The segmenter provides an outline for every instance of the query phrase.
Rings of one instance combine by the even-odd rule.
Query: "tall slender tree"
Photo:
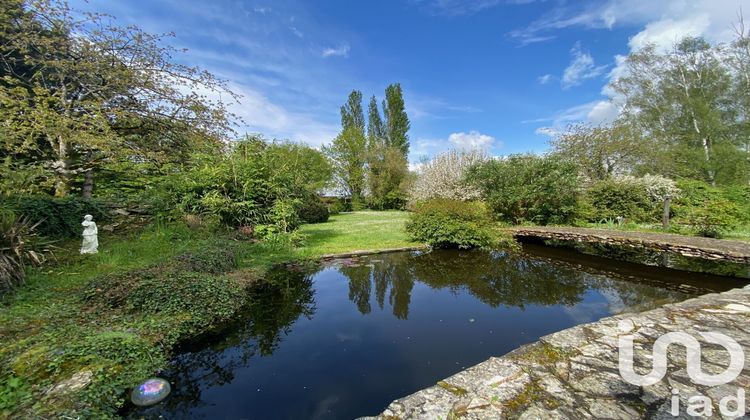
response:
[[[350,127],[353,127],[359,131],[365,136],[365,119],[362,104],[362,92],[353,89],[349,96],[347,101],[341,108],[341,119],[342,129],[345,130]]]
[[[383,104],[384,112],[386,123],[386,131],[387,145],[399,149],[405,157],[408,155],[409,147],[409,142],[408,131],[410,128],[410,123],[405,108],[402,89],[399,83],[395,83],[388,86],[385,91],[386,97]]]
[[[385,129],[377,103],[376,97],[373,95],[370,100],[368,111],[368,142],[371,149],[379,145],[383,145],[386,136]]]

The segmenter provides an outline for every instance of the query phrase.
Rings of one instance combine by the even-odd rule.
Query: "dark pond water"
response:
[[[398,253],[338,261],[314,269],[282,270],[274,272],[268,284],[254,291],[247,311],[220,336],[209,338],[185,350],[174,360],[170,371],[162,373],[173,385],[173,394],[160,405],[130,414],[139,417],[234,419],[347,419],[379,413],[392,401],[493,356],[501,355],[550,333],[624,311],[644,310],[705,292],[724,290],[738,285],[730,279],[627,264],[542,247],[528,246],[519,254],[447,251],[424,253]]]

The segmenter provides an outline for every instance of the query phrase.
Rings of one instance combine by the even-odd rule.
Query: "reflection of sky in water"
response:
[[[172,396],[151,410],[138,411],[135,415],[162,415],[168,418],[351,418],[378,413],[393,399],[404,396],[493,356],[498,356],[553,332],[633,308],[646,309],[659,303],[684,299],[686,294],[620,279],[615,275],[589,274],[568,265],[543,258],[474,252],[437,251],[420,256],[404,253],[343,261],[314,273],[274,272],[270,284],[254,291],[248,312],[223,337],[180,355],[171,371],[164,374],[175,383]]]

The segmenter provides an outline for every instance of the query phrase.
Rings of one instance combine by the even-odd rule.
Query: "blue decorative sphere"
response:
[[[131,401],[138,406],[148,406],[158,403],[166,398],[171,391],[170,385],[166,380],[159,378],[150,378],[133,389],[131,393]]]

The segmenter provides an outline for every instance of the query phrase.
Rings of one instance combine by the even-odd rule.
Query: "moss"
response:
[[[448,383],[444,381],[439,381],[436,385],[448,391],[457,396],[463,396],[469,393],[467,390],[457,386]]]
[[[573,355],[574,351],[567,351],[547,343],[539,342],[528,347],[523,351],[511,355],[509,356],[515,360],[530,363],[538,364],[544,366],[549,366],[566,359]]]
[[[518,414],[523,409],[527,407],[535,401],[539,400],[542,394],[542,388],[536,381],[532,381],[527,383],[523,390],[513,398],[504,402],[503,405],[511,412],[509,413]]]

